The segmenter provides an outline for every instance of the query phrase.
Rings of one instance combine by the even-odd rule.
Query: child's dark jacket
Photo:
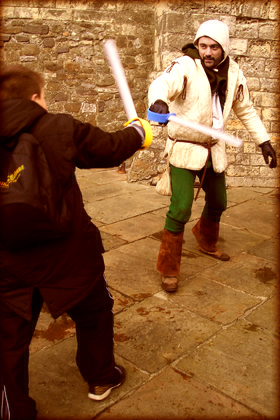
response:
[[[0,144],[7,144],[17,138],[20,132],[31,132],[40,142],[52,171],[57,179],[62,185],[66,195],[66,199],[73,216],[73,227],[71,232],[61,239],[38,244],[13,253],[0,246],[0,299],[7,304],[17,313],[27,319],[31,319],[31,301],[34,287],[38,287],[52,315],[56,318],[80,301],[88,294],[104,271],[104,264],[102,255],[104,251],[99,231],[91,221],[84,208],[81,193],[75,177],[75,167],[82,168],[112,167],[117,166],[129,157],[141,147],[142,140],[140,134],[132,127],[113,133],[107,133],[98,128],[86,123],[82,123],[69,115],[61,114],[54,115],[47,112],[33,101],[18,99],[4,100],[0,105],[1,118],[0,131]],[[2,219],[0,223],[6,223]]]

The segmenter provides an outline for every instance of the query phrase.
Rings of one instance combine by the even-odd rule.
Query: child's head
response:
[[[24,99],[28,99],[32,100],[36,102],[41,106],[46,109],[46,105],[44,97],[44,79],[40,74],[21,65],[8,65],[0,69],[0,100],[12,99],[19,98]]]

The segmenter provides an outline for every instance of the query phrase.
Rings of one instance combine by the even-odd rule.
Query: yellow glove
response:
[[[142,150],[147,148],[151,145],[153,137],[153,134],[151,126],[148,121],[145,120],[137,117],[137,118],[132,119],[125,123],[124,126],[127,126],[135,121],[135,122],[138,121],[141,125],[145,132],[145,137],[144,142],[141,148],[139,149]]]

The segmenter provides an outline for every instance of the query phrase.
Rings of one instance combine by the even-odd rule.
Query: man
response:
[[[126,377],[124,368],[115,364],[113,349],[113,300],[108,290],[104,276],[103,247],[99,231],[91,221],[83,206],[82,196],[75,177],[75,168],[113,167],[119,165],[141,148],[147,147],[152,141],[146,136],[152,132],[148,123],[142,128],[143,120],[115,133],[108,133],[87,123],[82,123],[69,115],[48,113],[43,90],[44,82],[41,75],[21,66],[6,66],[0,71],[0,107],[1,111],[0,140],[0,186],[6,186],[8,177],[4,170],[6,162],[3,156],[8,156],[19,139],[20,133],[30,133],[40,143],[56,182],[61,188],[71,213],[71,230],[59,239],[37,242],[22,249],[10,250],[4,243],[0,244],[0,372],[2,388],[2,411],[13,420],[35,420],[37,411],[35,401],[28,396],[28,363],[29,347],[43,301],[45,301],[54,319],[67,312],[76,323],[78,349],[76,361],[83,378],[89,385],[89,399],[102,400],[108,396],[113,388],[120,386]],[[5,220],[1,220],[1,231],[5,224]]]
[[[194,43],[185,45],[182,50],[185,55],[173,61],[163,74],[153,81],[149,89],[149,100],[150,110],[162,114],[169,113],[168,103],[170,103],[170,111],[179,117],[194,121],[219,130],[225,130],[231,108],[245,126],[253,139],[261,148],[264,158],[271,168],[276,168],[276,155],[270,143],[268,135],[251,102],[245,78],[237,63],[229,58],[229,31],[227,25],[218,20],[210,20],[201,24],[194,39]],[[225,261],[231,258],[216,247],[218,239],[220,218],[227,206],[225,176],[227,161],[224,142],[212,139],[208,136],[170,122],[168,126],[168,137],[165,151],[165,155],[169,154],[172,190],[170,206],[167,215],[156,268],[162,274],[162,288],[170,293],[177,290],[177,278],[180,266],[184,228],[190,217],[194,194],[194,183],[196,176],[200,179],[200,184],[205,192],[205,206],[198,223],[191,229],[197,241],[199,250],[215,258]]]

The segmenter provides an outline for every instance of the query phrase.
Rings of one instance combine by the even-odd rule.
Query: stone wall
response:
[[[2,20],[1,40],[2,58],[5,63],[20,63],[42,73],[46,81],[45,90],[47,104],[49,112],[66,112],[85,122],[89,122],[108,131],[122,128],[127,119],[115,82],[105,56],[103,46],[105,40],[111,38],[115,40],[126,74],[138,115],[142,117],[146,117],[147,78],[153,69],[154,17],[154,1],[130,1],[40,0],[1,0]]]
[[[104,40],[111,38],[115,39],[138,115],[146,118],[147,92],[150,82],[176,57],[181,54],[181,47],[187,42],[191,42],[200,24],[206,19],[220,19],[230,26],[230,53],[240,65],[246,76],[254,104],[270,135],[273,146],[279,151],[279,0],[202,0],[182,1],[144,0],[140,1],[52,0],[1,0],[2,23],[0,43],[3,63],[21,63],[43,73],[46,81],[46,100],[50,112],[66,112],[83,121],[91,123],[109,131],[122,128],[123,123],[127,120],[118,91],[103,51]],[[234,186],[278,186],[278,170],[270,170],[264,163],[260,150],[250,139],[243,125],[232,114],[227,131],[244,139],[244,146],[240,149],[228,147],[229,166],[227,172],[227,184]],[[136,153],[126,164],[129,180],[154,184],[165,168],[165,161],[162,155],[166,139],[166,128],[154,126],[154,140],[152,146],[145,151]]]

